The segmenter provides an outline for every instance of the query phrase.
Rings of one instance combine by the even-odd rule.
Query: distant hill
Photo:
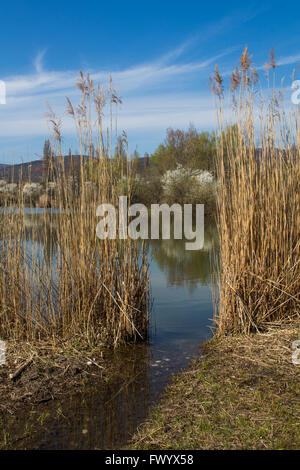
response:
[[[1,164],[0,162],[0,170],[8,166],[10,165],[5,164]]]
[[[44,182],[44,172],[43,159],[33,161],[20,164],[9,165],[5,164],[0,164],[0,179],[3,179],[9,182],[21,182],[19,181],[28,182],[28,181],[35,182]],[[85,164],[89,157],[88,156],[72,155],[73,156],[67,155],[66,156],[54,157],[54,161],[57,168],[60,169],[63,164],[64,168],[66,174],[70,174],[79,170],[81,163]]]
[[[44,174],[43,159],[33,161],[20,164],[9,165],[0,163],[0,179],[4,179],[8,182],[28,182],[28,181],[40,183],[44,181]],[[65,173],[66,174],[72,174],[79,171],[81,163],[85,164],[89,158],[88,156],[72,155],[64,155],[66,156],[54,157],[54,162],[59,170],[63,164]],[[140,174],[144,174],[152,165],[150,161],[149,157],[140,157],[138,162],[137,169]]]

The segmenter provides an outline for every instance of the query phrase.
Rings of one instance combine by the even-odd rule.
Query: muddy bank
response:
[[[0,408],[0,449],[118,449],[130,439],[139,424],[145,420],[153,403],[158,397],[169,378],[170,368],[179,369],[175,360],[157,361],[150,352],[148,343],[124,346],[115,351],[85,349],[77,345],[74,352],[74,345],[61,347],[56,346],[55,351],[47,347],[37,349],[27,345],[18,348],[8,347],[8,363],[0,368],[1,391]],[[21,374],[12,377],[21,370]]]
[[[5,364],[0,365],[0,410],[2,414],[7,413],[11,415],[33,405],[37,406],[46,402],[72,394],[87,381],[103,380],[105,376],[109,375],[110,364],[108,361],[104,367],[106,353],[101,349],[84,348],[79,346],[75,347],[75,343],[62,343],[53,345],[41,344],[29,345],[28,343],[6,342]]]

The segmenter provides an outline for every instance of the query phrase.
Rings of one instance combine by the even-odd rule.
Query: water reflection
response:
[[[149,348],[145,345],[140,345],[136,347],[127,349],[117,353],[114,357],[115,369],[113,377],[107,385],[94,386],[86,389],[61,403],[53,402],[46,409],[54,417],[58,416],[57,411],[59,406],[59,418],[48,421],[45,429],[39,432],[38,436],[29,443],[30,447],[42,449],[111,449],[120,447],[134,432],[138,424],[146,417],[149,401]]]
[[[217,233],[216,228],[211,221],[205,225],[205,233],[204,246],[202,250],[194,251],[187,251],[182,240],[155,240],[151,241],[151,255],[160,270],[165,273],[169,286],[175,285],[188,287],[191,292],[196,288],[198,284],[207,285],[210,283],[210,259],[211,251],[217,247]]]
[[[17,446],[21,448],[65,449],[107,449],[120,448],[130,437],[145,418],[173,374],[186,367],[191,358],[198,354],[200,343],[209,337],[213,307],[210,286],[210,256],[216,245],[217,237],[215,227],[207,222],[205,232],[205,240],[204,249],[199,251],[185,251],[185,241],[176,240],[150,241],[149,254],[151,260],[151,286],[154,303],[151,325],[151,335],[148,343],[127,347],[115,353],[110,358],[115,366],[114,378],[106,384],[102,382],[88,387],[67,400],[50,402],[45,405],[45,409],[52,417],[37,435],[18,442]],[[25,214],[26,238],[28,244],[34,246],[41,252],[49,265],[55,264],[56,250],[57,225],[54,214],[50,214],[45,226],[44,218],[39,218],[39,213]],[[27,417],[18,416],[18,431],[14,428],[15,435],[25,429]],[[45,229],[48,242],[44,244]]]

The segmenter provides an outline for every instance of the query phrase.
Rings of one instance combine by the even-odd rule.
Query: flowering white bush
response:
[[[13,194],[17,192],[18,185],[15,183],[10,183],[5,186],[5,191],[9,193]]]
[[[2,193],[6,192],[6,188],[7,182],[4,180],[0,180],[0,193]]]
[[[30,184],[28,183],[24,185],[23,190],[23,195],[28,197],[35,196],[41,194],[42,190],[42,186],[38,183],[32,183]]]
[[[178,164],[175,170],[169,170],[163,175],[162,180],[162,185],[164,190],[167,191],[171,185],[175,183],[179,183],[186,179],[189,179],[191,183],[197,183],[203,186],[209,184],[213,183],[213,175],[208,171],[204,170],[194,170],[190,168],[185,168],[180,164]]]
[[[198,183],[203,186],[208,185],[213,183],[213,175],[208,171],[199,171],[197,175],[196,176]]]
[[[17,191],[18,186],[16,183],[12,183],[8,184],[5,180],[0,180],[0,193],[9,194],[15,194]]]
[[[215,197],[215,184],[213,176],[209,171],[203,170],[194,170],[190,168],[184,168],[182,165],[178,164],[176,169],[167,171],[163,176],[161,182],[162,182],[163,194],[164,198],[168,203],[172,203],[176,202],[181,204],[192,203],[190,204],[201,203],[205,204],[211,208]]]

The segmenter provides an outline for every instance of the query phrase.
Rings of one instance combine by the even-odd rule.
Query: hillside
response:
[[[44,180],[43,161],[42,159],[33,161],[19,164],[12,165],[8,165],[0,164],[0,179],[4,179],[8,182],[18,182],[22,181],[41,182]],[[89,157],[85,156],[81,157],[80,155],[73,155],[71,156],[67,155],[62,157],[55,157],[55,162],[58,169],[60,168],[63,163],[66,174],[79,170],[82,159],[86,162]]]

